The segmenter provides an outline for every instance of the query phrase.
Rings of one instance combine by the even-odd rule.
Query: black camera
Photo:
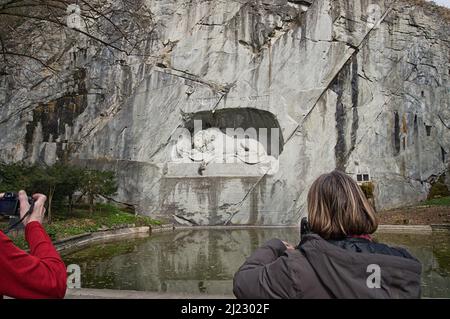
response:
[[[18,194],[11,192],[5,192],[3,197],[1,198],[0,199],[0,216],[16,217],[20,216],[20,205],[19,198]],[[32,206],[33,201],[32,197],[28,197],[28,201]]]
[[[312,233],[309,222],[307,217],[305,217],[301,219],[300,230],[300,242],[299,246],[301,245],[306,235],[310,234]]]

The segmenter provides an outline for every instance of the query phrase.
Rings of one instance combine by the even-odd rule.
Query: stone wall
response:
[[[138,11],[150,15],[146,31],[135,34],[142,38],[135,52],[128,54],[109,48],[72,30],[54,31],[52,25],[41,26],[54,44],[44,52],[56,74],[48,71],[35,61],[26,61],[36,72],[1,76],[0,142],[2,146],[0,159],[6,161],[54,162],[58,160],[72,160],[80,164],[117,170],[121,184],[116,200],[135,205],[140,213],[189,225],[220,224],[263,224],[280,225],[295,224],[306,211],[305,202],[308,189],[314,179],[322,173],[338,168],[351,175],[368,174],[373,186],[376,209],[388,209],[420,201],[427,197],[430,176],[442,174],[448,164],[450,151],[449,22],[433,7],[418,5],[418,1],[366,0],[327,0],[305,1],[268,0],[212,1],[149,1],[140,0]],[[283,149],[279,157],[279,171],[272,176],[260,176],[244,163],[239,167],[208,166],[201,177],[189,163],[175,177],[170,174],[173,132],[187,124],[186,115],[213,114],[216,110],[254,109],[272,114],[281,130]],[[25,35],[17,43],[31,44],[36,37],[26,22],[17,28]],[[249,117],[245,124],[258,126],[263,122]],[[26,77],[30,85],[20,86],[19,80]],[[134,25],[127,19],[126,28]]]

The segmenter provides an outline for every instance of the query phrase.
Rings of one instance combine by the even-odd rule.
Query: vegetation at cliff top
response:
[[[405,2],[412,3],[412,4],[420,6],[432,12],[432,13],[436,13],[440,15],[445,19],[450,20],[450,9],[443,6],[441,6],[437,4],[433,1],[421,0],[402,0]]]

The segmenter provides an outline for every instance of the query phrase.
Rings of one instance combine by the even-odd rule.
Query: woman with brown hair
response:
[[[253,253],[234,276],[234,293],[237,298],[401,298],[420,298],[421,263],[404,249],[391,247],[384,244],[374,242],[371,237],[378,227],[377,219],[375,213],[358,184],[344,172],[336,171],[322,175],[312,184],[307,197],[309,228],[308,234],[302,234],[302,240],[296,248],[278,239],[272,239]]]

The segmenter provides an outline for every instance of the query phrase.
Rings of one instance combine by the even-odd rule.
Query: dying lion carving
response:
[[[219,163],[231,163],[242,162],[251,165],[256,164],[260,166],[261,173],[271,175],[275,173],[278,168],[278,160],[272,156],[268,155],[263,144],[253,138],[230,136],[224,133],[219,128],[211,128],[197,132],[191,141],[191,135],[186,133],[179,136],[178,140],[174,148],[175,153],[172,158],[179,162],[201,162],[200,171],[206,168],[207,165],[212,162]]]

